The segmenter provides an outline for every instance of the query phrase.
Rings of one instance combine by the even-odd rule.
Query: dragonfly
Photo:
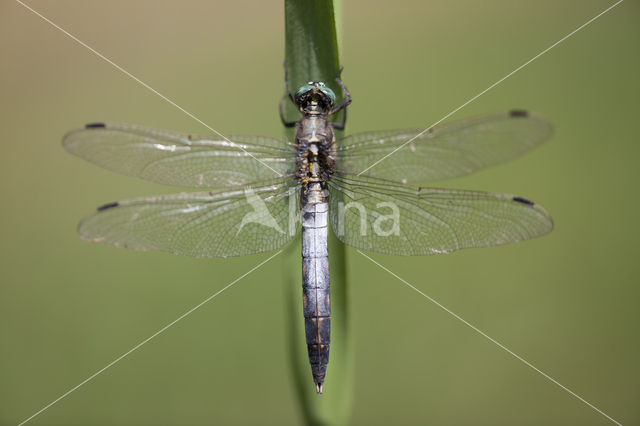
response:
[[[276,250],[287,244],[301,231],[303,307],[306,341],[313,380],[318,393],[322,393],[329,358],[330,338],[330,296],[328,240],[329,227],[341,242],[357,249],[391,255],[418,256],[446,253],[468,248],[503,245],[545,235],[553,229],[553,219],[541,206],[523,197],[499,193],[418,186],[423,182],[453,178],[514,159],[550,137],[553,127],[543,116],[522,110],[486,115],[429,128],[425,131],[410,129],[357,133],[337,140],[333,129],[343,129],[346,123],[329,120],[351,103],[351,96],[342,82],[336,78],[345,95],[338,105],[334,91],[322,82],[310,81],[292,94],[286,83],[288,96],[302,115],[299,121],[287,122],[280,108],[283,125],[295,128],[295,141],[263,136],[221,136],[188,134],[150,128],[132,124],[92,123],[64,135],[63,146],[71,153],[109,170],[162,184],[197,188],[201,191],[130,199],[104,204],[80,222],[78,232],[83,239],[135,250],[155,250],[188,256],[213,258],[241,256]]]

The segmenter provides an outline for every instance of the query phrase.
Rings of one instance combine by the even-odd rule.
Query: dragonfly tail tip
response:
[[[316,383],[316,389],[318,394],[322,394],[323,392],[323,384],[321,383]]]

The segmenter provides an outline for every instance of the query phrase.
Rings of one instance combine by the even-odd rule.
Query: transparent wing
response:
[[[360,249],[392,255],[426,255],[450,252],[465,248],[500,245],[541,236],[551,231],[553,227],[552,219],[543,208],[523,198],[505,194],[463,190],[410,187],[383,180],[336,173],[330,182],[330,218],[334,232],[344,243]]]
[[[411,129],[362,133],[348,136],[337,146],[338,168],[343,171],[357,174],[365,171],[363,174],[405,183],[419,183],[450,178],[471,173],[483,168],[505,162],[522,154],[549,138],[552,132],[552,127],[549,121],[543,117],[524,111],[512,111],[505,113],[488,115],[434,127],[416,137],[423,130]]]
[[[164,184],[188,187],[217,188],[242,185],[289,174],[295,169],[295,147],[287,141],[259,136],[228,136],[229,140],[213,136],[184,134],[127,124],[105,123],[89,124],[85,128],[69,132],[63,139],[63,146],[71,153],[112,171]]]
[[[270,185],[231,191],[188,193],[141,198],[106,204],[79,224],[79,233],[84,239],[137,250],[154,250],[195,257],[224,257],[245,255],[277,249],[292,239],[297,229],[289,220],[299,210],[299,189],[294,178],[276,180]],[[289,212],[293,208],[293,215]]]

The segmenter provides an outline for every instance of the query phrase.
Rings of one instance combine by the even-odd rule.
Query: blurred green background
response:
[[[638,197],[640,140],[638,133],[640,6],[628,0],[450,118],[521,107],[548,115],[557,130],[550,141],[519,160],[441,185],[521,194],[540,203],[555,217],[556,229],[547,237],[514,245],[425,258],[372,257],[625,425],[640,424],[640,318]],[[198,133],[207,130],[15,2],[0,3],[0,190],[0,425],[20,422],[270,255],[208,260],[122,250],[80,241],[74,230],[79,220],[96,206],[117,199],[177,191],[106,171],[65,153],[59,143],[64,132],[92,121],[120,121]],[[349,249],[355,389],[352,425],[522,425],[603,425],[611,422]],[[281,261],[273,260],[31,421],[33,425],[299,424],[301,417],[295,402],[287,359]],[[350,0],[342,4],[342,74],[355,100],[349,110],[348,133],[389,128],[428,126],[613,3],[606,1],[395,1],[391,3]],[[283,90],[284,13],[282,1],[92,2],[31,0],[30,5],[222,133],[283,135],[276,107]]]

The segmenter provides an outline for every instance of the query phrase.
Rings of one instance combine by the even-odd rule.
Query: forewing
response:
[[[421,129],[410,129],[362,133],[348,136],[337,145],[338,168],[345,172],[373,176],[405,183],[419,183],[445,179],[468,174],[484,168],[510,160],[526,152],[550,137],[552,130],[550,122],[541,116],[523,111],[512,111],[505,113],[483,116],[434,127],[422,133]]]
[[[274,181],[271,185],[223,192],[186,193],[134,199],[103,205],[79,224],[79,233],[84,239],[136,250],[154,250],[195,257],[223,257],[247,255],[277,249],[292,239],[297,228],[289,222],[299,210],[299,189],[293,178]]]
[[[459,249],[500,245],[524,240],[543,235],[551,231],[553,227],[552,219],[543,208],[523,198],[505,194],[463,190],[409,187],[382,180],[337,173],[330,182],[330,216],[334,232],[344,243],[360,249],[392,255],[426,255],[451,252]]]
[[[228,136],[228,140],[210,135],[192,135],[160,130],[130,124],[98,123],[70,132],[63,138],[63,146],[71,153],[112,171],[141,178],[163,184],[187,187],[220,188],[247,184],[290,174],[295,169],[295,147],[287,141],[259,136]]]

